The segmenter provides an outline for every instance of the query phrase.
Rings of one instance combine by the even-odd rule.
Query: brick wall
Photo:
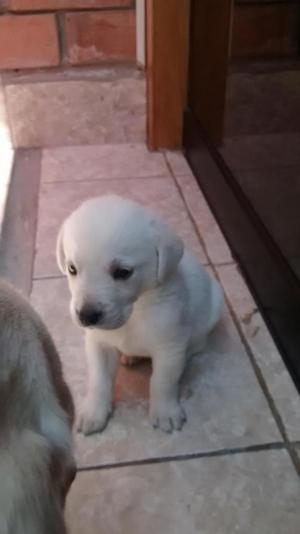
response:
[[[0,69],[9,69],[47,67],[67,65],[100,64],[104,62],[119,61],[135,61],[136,48],[135,5],[134,0],[0,0]]]

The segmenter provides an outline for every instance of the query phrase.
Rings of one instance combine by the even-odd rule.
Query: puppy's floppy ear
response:
[[[64,248],[64,242],[63,244],[64,238],[64,227],[65,225],[63,224],[60,229],[59,232],[57,239],[56,246],[56,258],[58,266],[64,275],[65,273],[66,275],[66,266]]]
[[[168,228],[169,227],[162,222],[157,220],[152,220],[151,225],[155,241],[158,259],[157,272],[157,279],[159,283],[163,283],[176,268],[183,255],[184,247],[182,240]]]

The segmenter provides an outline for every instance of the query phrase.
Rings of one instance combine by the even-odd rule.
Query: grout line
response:
[[[262,372],[259,367],[247,339],[242,330],[239,320],[231,303],[226,293],[225,287],[222,282],[218,274],[217,269],[218,266],[212,262],[206,246],[202,237],[196,227],[196,230],[205,253],[210,263],[209,264],[213,271],[215,276],[219,281],[224,290],[224,296],[232,318],[247,354],[256,377],[259,384],[282,437],[286,445],[286,448],[289,453],[291,460],[298,475],[300,476],[300,461],[289,439],[281,416],[276,406],[276,405]],[[170,171],[183,199],[186,208],[195,227],[195,221],[184,198],[183,194],[178,183],[177,184],[176,176],[173,172],[171,166],[168,167]],[[167,158],[165,158],[168,164]]]
[[[53,15],[59,12],[63,12],[79,14],[82,12],[87,13],[101,13],[107,11],[132,11],[133,9],[132,5],[126,6],[96,7],[69,8],[67,9],[26,9],[22,10],[22,9],[17,10],[11,9],[7,9],[1,14],[19,16],[20,15],[47,15],[51,14]]]
[[[60,60],[60,64],[63,65],[66,63],[67,57],[66,33],[65,30],[65,16],[64,12],[59,12],[58,10],[55,14],[56,25],[57,29],[57,33],[59,49]]]
[[[139,141],[133,141],[131,142],[127,142],[121,143],[123,142],[115,143],[112,142],[108,143],[93,143],[89,144],[83,143],[68,144],[62,145],[61,144],[55,145],[45,145],[37,147],[29,147],[32,148],[40,148],[44,151],[58,151],[67,149],[85,148],[90,149],[88,148],[111,147],[125,147],[144,148],[146,153],[150,153],[145,145],[145,142]],[[12,82],[5,85],[14,85]],[[161,152],[157,152],[157,154],[164,154]],[[31,82],[26,82],[27,86]],[[109,82],[112,80],[108,80]],[[27,147],[22,147],[25,148]]]
[[[94,178],[79,180],[42,180],[41,184],[54,184],[58,185],[63,184],[73,184],[92,183],[96,183],[104,181],[109,182],[107,181],[122,180],[136,180],[147,179],[145,180],[152,179],[167,180],[173,177],[169,175],[148,175],[146,176],[131,176],[109,177]]]
[[[238,318],[232,305],[227,295],[226,294],[225,287],[222,282],[214,265],[212,267],[215,275],[224,289],[224,296],[232,318],[241,340],[249,359],[258,383],[261,388],[279,431],[284,441],[291,460],[298,475],[300,476],[300,461],[293,448],[292,444],[289,439],[286,431],[284,423],[269,389],[267,383],[251,349],[247,339],[243,331]]]
[[[51,280],[62,279],[67,278],[63,275],[59,275],[59,274],[57,275],[40,275],[34,276],[32,277],[32,281],[44,281]]]
[[[144,76],[137,68],[134,62],[129,61],[125,63],[118,63],[114,65],[110,62],[102,71],[95,65],[89,64],[81,66],[79,65],[71,65],[67,63],[61,63],[57,66],[46,68],[41,67],[26,69],[20,69],[17,74],[8,70],[3,70],[3,77],[2,81],[3,87],[7,87],[19,85],[33,85],[41,83],[74,82],[101,82],[105,83],[124,80],[129,77],[134,80],[144,82]],[[67,146],[97,146],[96,142],[87,145],[82,142],[80,144],[52,145],[47,145],[37,146],[40,148],[53,149]],[[118,72],[112,69],[118,67]],[[126,144],[120,142],[119,144]]]
[[[159,457],[146,458],[138,460],[131,460],[120,462],[94,465],[78,467],[77,472],[86,472],[99,470],[106,470],[127,467],[149,465],[182,461],[187,461],[196,459],[231,456],[238,454],[249,453],[277,450],[286,450],[286,444],[282,442],[272,442],[259,445],[252,445],[243,447],[231,448],[227,448],[190,454]]]
[[[41,187],[42,167],[42,149],[37,149],[39,156],[39,176],[38,185],[37,200],[34,221],[34,227],[33,244],[33,248],[31,257],[30,274],[31,272],[30,279],[30,286],[29,295],[31,295],[33,287],[33,278],[35,261],[37,249],[36,246],[38,228],[39,218],[39,203]]]
[[[233,266],[237,266],[237,264],[236,260],[232,259],[232,261],[216,262],[212,262],[214,266],[219,267]]]

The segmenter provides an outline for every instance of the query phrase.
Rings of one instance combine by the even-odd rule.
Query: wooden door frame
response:
[[[146,0],[146,73],[147,95],[147,141],[149,149],[154,150],[162,148],[174,149],[182,146],[183,124],[183,115],[186,104],[187,95],[189,41],[189,22],[190,0]]]

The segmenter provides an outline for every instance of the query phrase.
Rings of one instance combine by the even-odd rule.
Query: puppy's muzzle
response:
[[[84,305],[81,309],[77,310],[76,311],[77,316],[81,324],[86,327],[95,326],[99,324],[100,324],[104,317],[104,313],[102,309],[89,305]]]

